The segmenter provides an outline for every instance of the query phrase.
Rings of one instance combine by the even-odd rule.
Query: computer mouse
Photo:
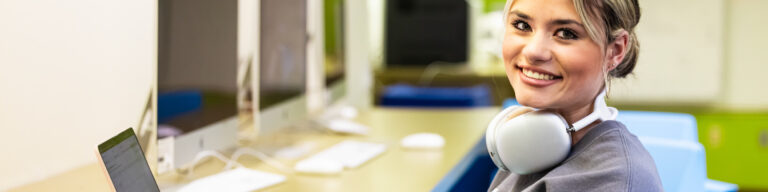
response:
[[[351,134],[367,135],[368,132],[370,128],[369,127],[351,120],[341,119],[334,119],[327,122],[327,127],[331,130],[338,133]]]
[[[358,112],[357,109],[351,106],[344,106],[340,107],[338,112],[341,117],[349,119],[353,119],[358,116]]]
[[[437,134],[433,133],[415,133],[404,137],[401,141],[401,146],[405,148],[412,149],[438,149],[444,147],[445,141],[443,137]]]

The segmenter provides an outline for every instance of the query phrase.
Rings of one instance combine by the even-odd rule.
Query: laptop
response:
[[[132,128],[128,128],[117,135],[99,145],[97,150],[100,163],[102,168],[105,172],[110,183],[113,191],[122,192],[160,192],[159,188],[149,167],[148,163],[145,158],[144,153]]]

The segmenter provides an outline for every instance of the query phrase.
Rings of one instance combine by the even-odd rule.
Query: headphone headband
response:
[[[580,120],[573,123],[569,129],[569,130],[574,132],[579,130],[587,126],[593,122],[597,120],[605,121],[606,120],[614,120],[619,112],[613,107],[608,107],[606,103],[604,98],[606,94],[605,88],[600,93],[595,99],[593,103],[594,104],[592,113],[589,114]]]

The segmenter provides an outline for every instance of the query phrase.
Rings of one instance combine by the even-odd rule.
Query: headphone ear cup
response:
[[[551,167],[559,163],[566,157],[570,150],[571,141],[566,129],[568,127],[563,118],[554,113],[541,111],[533,111],[521,115],[506,121],[496,128],[493,138],[497,157],[495,163],[502,165],[512,172],[523,175],[538,172]]]
[[[520,105],[516,105],[504,109],[494,117],[487,127],[485,137],[486,135],[486,146],[490,156],[495,165],[501,169],[506,171],[510,171],[501,161],[498,155],[498,149],[496,143],[496,132],[501,125],[506,122],[518,116],[535,110],[536,109]]]

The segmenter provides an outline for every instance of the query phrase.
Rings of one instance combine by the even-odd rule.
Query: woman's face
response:
[[[604,84],[603,72],[604,61],[602,48],[590,38],[582,21],[577,13],[571,0],[515,0],[507,16],[506,30],[503,43],[503,57],[508,78],[514,89],[515,95],[519,103],[523,105],[538,108],[565,110],[574,110],[590,105]]]

